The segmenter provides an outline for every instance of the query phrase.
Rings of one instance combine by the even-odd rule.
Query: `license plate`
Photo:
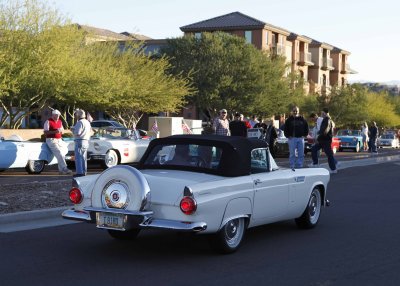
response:
[[[96,221],[97,227],[102,228],[103,228],[124,229],[124,219],[125,215],[124,214],[104,213],[101,212],[96,214]]]

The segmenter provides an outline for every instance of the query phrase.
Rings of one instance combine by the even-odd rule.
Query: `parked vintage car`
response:
[[[120,164],[138,163],[149,145],[150,140],[141,138],[137,133],[125,128],[118,128],[108,127],[106,128],[93,128],[94,133],[89,142],[88,157],[88,161],[95,162],[100,162],[105,169]],[[68,146],[68,152],[66,159],[68,165],[73,165],[75,160],[74,151],[74,141],[71,137]]]
[[[377,141],[377,146],[380,148],[386,147],[395,148],[399,148],[400,146],[399,139],[398,139],[396,134],[392,133],[385,133],[380,136]]]
[[[311,149],[315,142],[315,140],[313,136],[312,131],[310,131],[308,137],[307,135],[307,140],[305,150],[306,154],[308,152],[311,152]],[[340,138],[336,137],[333,137],[332,140],[331,147],[334,154],[340,149],[340,142],[341,142]],[[321,148],[321,152],[323,151]]]
[[[118,166],[107,169],[100,174],[73,179],[73,186],[69,193],[70,200],[74,203],[74,207],[62,213],[63,218],[93,223],[100,229],[106,229],[111,236],[117,239],[133,239],[144,229],[152,228],[202,234],[210,234],[211,244],[222,253],[233,253],[241,244],[247,228],[280,221],[294,219],[299,228],[312,228],[316,226],[320,217],[322,206],[327,205],[327,189],[330,176],[326,169],[318,168],[291,169],[278,167],[271,155],[265,141],[234,136],[202,135],[176,135],[152,140],[137,169],[130,166]]]
[[[113,120],[95,120],[91,122],[91,127],[94,128],[110,128],[117,129],[126,130],[128,129],[118,122]],[[142,137],[142,139],[149,139],[149,137],[146,130],[138,129],[137,130],[139,133],[140,137]]]
[[[44,169],[46,165],[50,165],[57,164],[57,159],[53,155],[45,142],[38,142],[24,141],[19,135],[12,135],[9,139],[0,138],[0,172],[10,168],[24,168],[30,174],[40,174]],[[65,147],[65,153],[67,150]]]
[[[363,146],[361,130],[339,130],[336,135],[335,137],[339,139],[340,139],[339,151],[341,151],[345,149],[351,149],[355,151],[355,152],[359,152],[361,150],[361,146]]]

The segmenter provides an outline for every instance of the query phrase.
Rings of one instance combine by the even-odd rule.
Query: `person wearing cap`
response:
[[[75,147],[75,160],[76,174],[73,176],[76,177],[85,176],[87,171],[87,151],[89,147],[89,141],[91,134],[91,126],[90,122],[86,119],[86,115],[85,111],[81,109],[77,109],[74,114],[76,118],[77,122],[72,129],[74,137]]]
[[[333,130],[335,125],[331,118],[329,114],[329,110],[326,108],[324,108],[321,114],[323,119],[319,128],[316,143],[313,145],[311,150],[312,154],[312,159],[313,161],[310,167],[314,167],[318,166],[318,154],[320,149],[323,149],[326,155],[328,160],[328,164],[330,168],[330,173],[337,173],[337,167],[338,163],[335,159],[333,153],[331,145],[332,143]]]
[[[242,114],[236,113],[235,116],[235,120],[234,120],[229,123],[229,127],[231,135],[232,136],[238,136],[247,137],[247,128],[245,123],[242,119]]]
[[[52,116],[44,124],[44,133],[46,137],[46,143],[56,158],[58,162],[58,166],[59,174],[64,175],[72,174],[72,171],[68,169],[66,164],[65,157],[66,151],[65,144],[62,140],[62,134],[64,130],[62,122],[59,118],[61,114],[56,108],[52,112]]]
[[[221,109],[219,113],[221,115],[215,119],[213,123],[213,129],[215,134],[217,135],[230,136],[229,121],[227,118],[227,110],[225,109]]]

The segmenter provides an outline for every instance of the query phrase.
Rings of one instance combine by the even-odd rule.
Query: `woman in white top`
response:
[[[369,139],[368,134],[368,126],[366,122],[364,122],[364,124],[362,126],[362,135],[363,145],[363,149],[364,151],[368,151],[369,147],[368,149],[368,143]]]

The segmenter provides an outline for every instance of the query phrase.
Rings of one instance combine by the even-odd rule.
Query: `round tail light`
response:
[[[83,198],[83,195],[80,189],[75,187],[71,189],[69,193],[69,198],[72,203],[77,204],[81,203]]]
[[[196,201],[191,197],[187,197],[187,195],[185,198],[184,196],[180,202],[180,208],[183,213],[187,215],[191,215],[192,214],[196,211],[197,207]]]

